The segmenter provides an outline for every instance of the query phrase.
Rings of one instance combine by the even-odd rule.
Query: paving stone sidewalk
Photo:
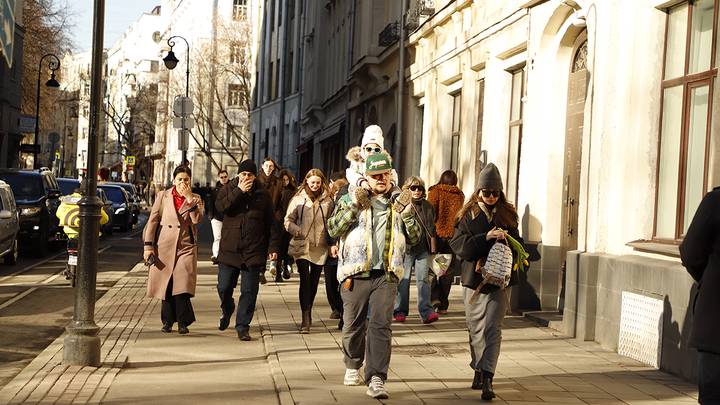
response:
[[[190,327],[191,333],[186,336],[160,333],[159,304],[144,297],[146,272],[139,264],[98,302],[96,319],[101,328],[103,366],[98,368],[62,366],[62,336],[0,392],[0,403],[91,403],[130,404],[235,403],[247,401],[264,404],[312,404],[341,403],[345,405],[376,402],[365,396],[365,387],[346,387],[341,384],[344,371],[341,348],[341,333],[336,329],[337,321],[328,319],[330,313],[322,282],[316,297],[311,334],[301,335],[297,332],[300,316],[297,273],[291,280],[278,284],[271,282],[262,287],[251,332],[254,341],[240,342],[231,328],[223,332],[217,330],[219,306],[215,285],[216,268],[208,262],[200,262],[197,293],[193,301],[198,321]],[[604,349],[592,342],[581,342],[564,337],[552,329],[539,327],[524,318],[508,317],[505,322],[502,353],[495,380],[498,404],[669,404],[696,403],[696,391],[693,385]],[[411,288],[411,314],[405,324],[393,324],[393,350],[387,387],[391,395],[388,404],[454,404],[479,402],[479,392],[469,389],[473,375],[468,365],[470,357],[459,287],[453,287],[450,313],[432,325],[423,325],[416,313],[415,288]]]

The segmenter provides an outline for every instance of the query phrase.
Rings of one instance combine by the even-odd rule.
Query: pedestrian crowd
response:
[[[387,398],[386,382],[391,355],[392,322],[405,322],[410,312],[410,284],[414,273],[417,292],[417,311],[423,324],[431,324],[448,312],[448,298],[454,278],[458,275],[464,290],[464,307],[471,351],[472,388],[482,390],[481,398],[489,400],[495,397],[492,385],[502,338],[502,323],[508,304],[507,288],[515,283],[528,258],[518,231],[518,215],[512,203],[506,200],[501,176],[495,164],[489,164],[479,173],[478,189],[466,200],[454,171],[444,171],[436,184],[428,188],[424,179],[413,175],[401,182],[386,151],[381,128],[372,124],[365,131],[360,145],[350,149],[346,157],[350,165],[345,171],[328,176],[319,169],[310,169],[298,184],[290,171],[281,169],[272,158],[266,158],[259,169],[253,160],[241,161],[236,178],[230,178],[227,171],[220,170],[215,188],[206,187],[204,195],[194,193],[190,185],[191,173],[187,166],[179,166],[173,174],[173,187],[157,194],[144,233],[144,259],[149,268],[148,295],[162,300],[162,332],[171,333],[176,322],[178,334],[187,334],[195,318],[190,298],[195,294],[197,274],[197,226],[208,209],[213,231],[212,262],[218,266],[217,287],[221,310],[218,327],[221,331],[229,328],[234,313],[234,327],[240,341],[251,340],[250,329],[260,285],[266,282],[266,271],[278,283],[290,278],[293,267],[298,270],[301,317],[298,333],[311,333],[313,308],[320,279],[324,273],[326,295],[331,309],[330,319],[337,319],[342,333],[342,350],[346,369],[344,385],[367,385],[367,394],[374,398]],[[239,282],[237,304],[232,295]]]

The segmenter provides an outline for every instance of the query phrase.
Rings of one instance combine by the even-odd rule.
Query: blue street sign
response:
[[[13,61],[13,47],[15,28],[15,22],[14,9],[16,0],[0,0],[0,49],[9,67],[12,67]]]

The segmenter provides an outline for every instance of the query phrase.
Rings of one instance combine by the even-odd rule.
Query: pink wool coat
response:
[[[194,296],[197,282],[197,224],[202,220],[204,213],[200,206],[193,207],[186,200],[178,212],[184,212],[182,218],[175,209],[172,194],[172,187],[158,194],[151,210],[149,218],[143,233],[143,239],[145,243],[144,250],[152,250],[154,245],[157,241],[157,255],[155,264],[149,268],[147,291],[147,296],[164,299],[169,280],[173,279],[173,296],[184,293],[188,293]],[[160,229],[158,240],[154,241],[158,229]]]

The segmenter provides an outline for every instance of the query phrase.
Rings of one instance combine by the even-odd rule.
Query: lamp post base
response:
[[[100,339],[97,335],[99,327],[93,323],[83,325],[78,323],[74,323],[66,327],[68,334],[64,339],[63,360],[64,364],[69,365],[92,366],[99,367],[101,363],[100,354],[100,348],[101,344]]]

